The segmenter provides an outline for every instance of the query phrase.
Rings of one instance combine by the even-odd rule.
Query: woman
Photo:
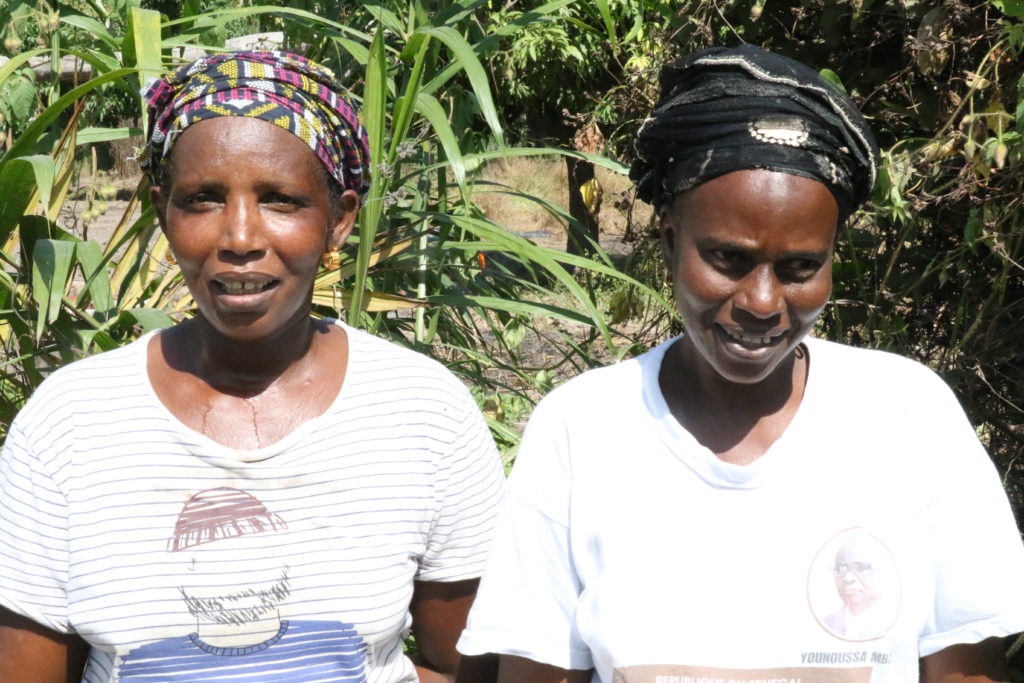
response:
[[[465,654],[498,652],[501,682],[695,683],[772,681],[893,683],[1008,680],[998,638],[1024,629],[1024,554],[996,473],[950,390],[924,366],[887,353],[855,349],[807,337],[830,297],[832,249],[837,226],[870,195],[878,154],[869,129],[852,104],[806,67],[751,46],[701,51],[663,69],[661,102],[639,132],[634,177],[640,197],[656,206],[664,250],[685,332],[636,359],[579,376],[545,398],[531,418],[512,474],[507,506],[460,649]]]
[[[72,364],[46,380],[13,423],[0,464],[0,681],[415,681],[450,680],[459,662],[454,646],[474,591],[503,478],[490,435],[466,389],[438,363],[341,324],[311,317],[311,289],[324,253],[341,247],[352,230],[370,163],[364,131],[347,96],[328,70],[301,57],[280,53],[236,53],[203,58],[148,88],[152,136],[142,162],[152,181],[151,202],[199,311],[196,317],[120,349]],[[403,639],[411,627],[421,656],[416,665],[403,653]]]

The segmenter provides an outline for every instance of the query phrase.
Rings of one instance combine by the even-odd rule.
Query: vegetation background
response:
[[[264,5],[252,0],[6,0],[0,7],[0,339],[0,436],[31,391],[54,366],[125,343],[192,311],[143,192],[124,191],[124,213],[105,242],[88,239],[90,226],[117,195],[116,176],[144,128],[139,85],[180,62],[185,48],[222,49],[231,38],[258,33],[330,65],[361,102],[377,165],[359,233],[343,263],[323,272],[314,290],[318,314],[338,316],[441,358],[472,385],[498,438],[511,454],[530,403],[565,376],[639,352],[676,330],[648,212],[638,211],[623,175],[631,157],[630,139],[655,99],[658,66],[698,47],[752,42],[804,61],[846,90],[868,116],[883,148],[884,169],[872,202],[842,233],[834,266],[835,292],[819,333],[855,345],[889,349],[932,365],[954,387],[997,465],[1024,523],[1024,63],[1024,0],[436,0],[300,0]],[[539,216],[565,233],[564,239],[530,240]],[[617,247],[613,256],[602,248],[613,212]],[[553,200],[544,187],[564,178],[564,200]],[[497,159],[521,165],[518,175],[495,171]],[[513,176],[533,183],[515,187],[504,181]]]

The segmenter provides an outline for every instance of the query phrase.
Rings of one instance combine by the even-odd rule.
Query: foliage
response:
[[[0,242],[4,263],[0,332],[5,345],[3,422],[49,368],[85,353],[130,341],[142,330],[187,312],[190,304],[172,270],[160,266],[164,247],[148,213],[124,222],[111,244],[89,246],[58,228],[57,219],[83,153],[94,141],[129,136],[133,130],[115,125],[118,98],[137,113],[139,76],[170,67],[173,50],[186,45],[222,46],[228,36],[255,30],[284,32],[285,44],[328,63],[361,95],[380,163],[353,253],[318,281],[317,304],[324,315],[345,306],[350,320],[439,356],[477,383],[479,396],[506,407],[545,388],[544,368],[524,367],[521,349],[534,337],[554,346],[568,372],[638,349],[616,326],[644,317],[641,328],[673,324],[662,297],[615,270],[602,252],[588,259],[540,249],[489,221],[473,203],[474,193],[512,190],[480,184],[473,172],[492,158],[545,151],[504,147],[506,139],[530,145],[555,137],[568,147],[567,131],[597,120],[607,132],[608,149],[629,162],[631,135],[654,101],[657,68],[668,59],[706,45],[755,42],[808,63],[845,88],[869,116],[884,151],[884,166],[874,200],[839,237],[833,303],[823,319],[822,333],[859,345],[889,349],[927,361],[951,381],[1001,469],[1020,510],[1024,505],[1024,381],[1022,198],[1024,194],[1024,11],[1019,0],[993,2],[870,0],[671,2],[652,0],[456,2],[302,0],[270,8],[232,0],[151,0],[150,6],[166,12],[155,38],[129,0],[76,0],[66,3],[18,0],[0,9],[8,63],[0,68],[0,104],[9,150],[0,160]],[[90,63],[95,78],[81,85],[42,79],[27,66],[28,57],[70,55]],[[659,282],[648,232],[638,228],[630,273],[650,284]],[[499,434],[514,442],[514,433],[494,420]],[[571,225],[563,207],[546,207]],[[608,159],[592,160],[623,170]]]
[[[467,0],[429,7],[420,2],[339,4],[331,9],[309,2],[278,6],[240,6],[227,2],[184,2],[172,19],[125,3],[110,3],[117,13],[105,14],[96,3],[57,6],[59,23],[49,35],[51,60],[69,53],[90,64],[93,78],[72,89],[55,79],[34,94],[33,115],[15,132],[0,162],[0,243],[4,269],[0,277],[0,338],[5,355],[0,376],[3,426],[48,371],[86,354],[115,347],[194,311],[174,266],[166,264],[167,245],[154,222],[143,182],[125,216],[108,245],[82,240],[57,224],[85,148],[96,142],[123,139],[139,132],[131,127],[104,125],[104,112],[88,109],[88,101],[121,93],[141,115],[138,87],[172,65],[177,48],[199,45],[216,50],[234,30],[283,30],[286,49],[300,50],[346,75],[354,95],[361,99],[375,163],[373,183],[360,216],[359,233],[341,264],[319,275],[314,290],[315,311],[326,316],[343,312],[351,322],[438,356],[477,385],[479,394],[535,395],[538,373],[520,368],[516,352],[527,332],[544,320],[565,319],[589,329],[588,339],[616,358],[630,348],[578,278],[587,271],[648,291],[616,270],[602,253],[593,261],[538,247],[486,219],[473,204],[474,170],[488,159],[553,151],[505,148],[502,128],[481,58],[496,43],[495,34],[510,35],[569,0],[559,0],[518,21],[485,30],[473,13],[482,3]],[[558,352],[580,368],[595,365],[591,346],[581,339],[561,340]],[[42,49],[16,53],[0,70],[0,87],[11,87],[24,65]],[[517,433],[498,419],[491,421],[500,440],[515,442]],[[621,171],[621,166],[604,158],[594,161]]]

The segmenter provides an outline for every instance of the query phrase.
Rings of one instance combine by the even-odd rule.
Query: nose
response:
[[[745,275],[739,283],[739,290],[734,300],[737,308],[760,320],[768,320],[785,312],[785,299],[782,285],[779,281],[771,264],[760,264]]]
[[[230,198],[227,204],[227,209],[223,214],[223,223],[221,233],[220,247],[221,251],[236,257],[245,257],[260,253],[264,248],[262,218],[257,201],[242,197]]]

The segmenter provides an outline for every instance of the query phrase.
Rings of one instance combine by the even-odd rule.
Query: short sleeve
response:
[[[577,631],[575,617],[581,586],[573,565],[568,524],[572,484],[565,430],[552,403],[553,394],[538,406],[526,430],[510,480],[510,488],[477,596],[458,646],[459,651],[467,655],[494,653],[515,655],[566,669],[589,669],[593,667],[592,655]]]
[[[930,452],[929,457],[942,471],[937,495],[930,500],[924,512],[923,526],[932,561],[935,592],[932,612],[919,641],[919,654],[923,657],[955,644],[978,642],[989,637],[1010,635],[1024,630],[1024,551],[1008,500],[995,469],[951,391],[943,385],[924,400],[932,430],[921,435]]]
[[[68,565],[68,520],[66,499],[56,483],[47,463],[32,451],[16,420],[9,432],[0,456],[0,603],[9,609],[51,629],[62,632],[70,632],[67,595]]]
[[[461,417],[456,424],[448,452],[442,454],[435,480],[436,512],[416,577],[419,581],[456,581],[479,577],[483,570],[487,549],[492,538],[504,484],[504,475],[492,437],[478,409],[466,390],[460,386],[461,403],[457,412]]]

